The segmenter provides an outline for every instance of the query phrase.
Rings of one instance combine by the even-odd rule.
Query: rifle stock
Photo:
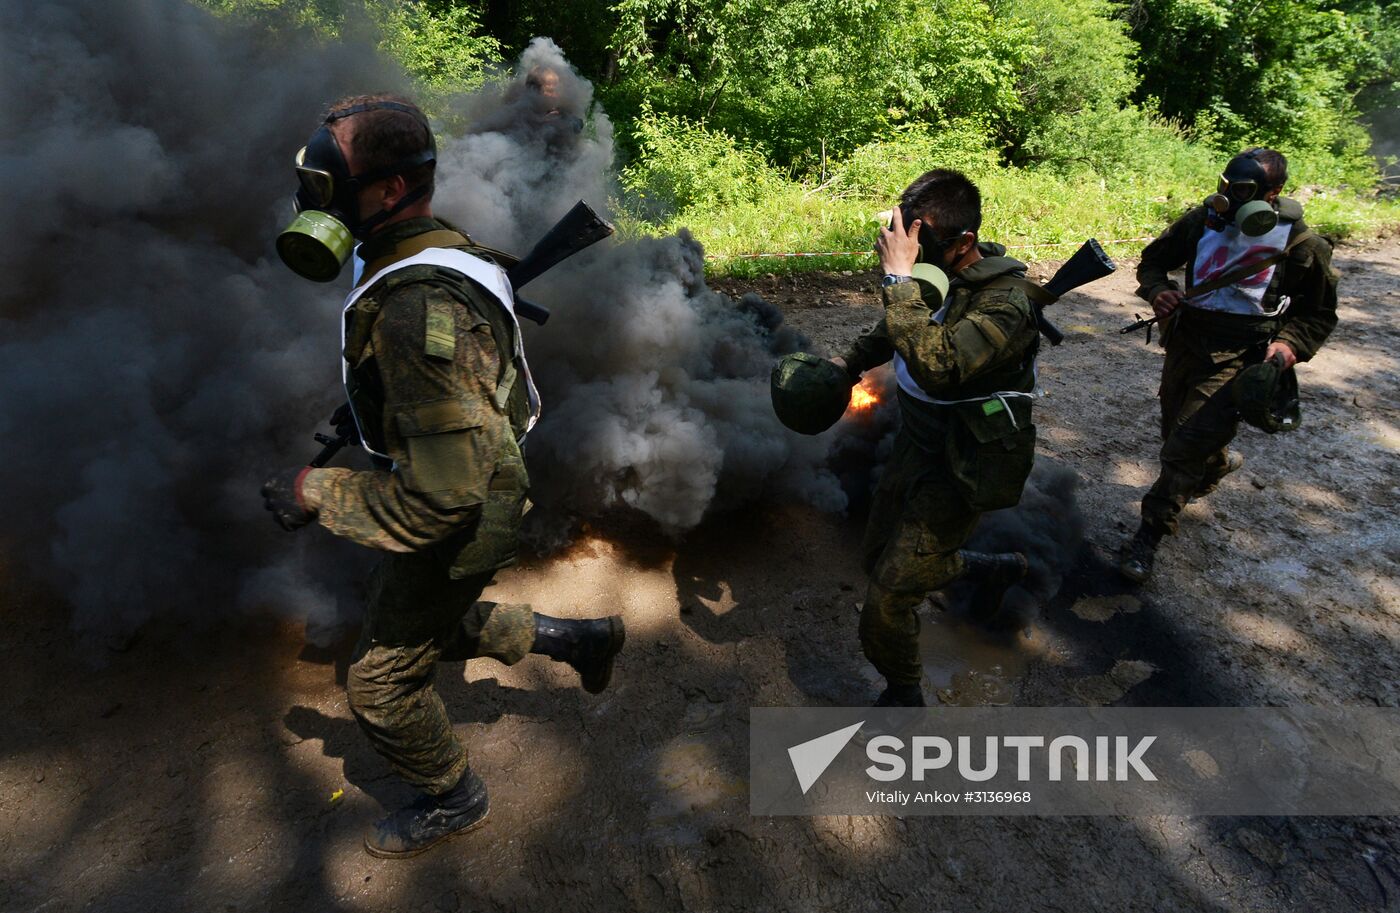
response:
[[[1034,308],[1038,328],[1052,345],[1059,345],[1063,340],[1064,334],[1044,316],[1043,309],[1055,303],[1066,293],[1112,273],[1117,269],[1116,265],[1106,254],[1097,240],[1092,238],[1087,240],[1065,264],[1042,286],[1036,286],[1031,282],[1027,293]]]
[[[513,289],[519,289],[562,261],[614,233],[615,227],[596,213],[585,201],[581,200],[544,235],[522,259],[506,271]],[[521,298],[516,295],[516,314],[543,325],[549,317],[549,311],[542,306]]]

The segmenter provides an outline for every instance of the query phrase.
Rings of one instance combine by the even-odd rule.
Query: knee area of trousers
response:
[[[869,639],[879,639],[883,637],[902,637],[909,626],[917,626],[917,607],[927,593],[923,590],[894,591],[872,580],[868,588],[864,605],[860,614],[859,634],[863,642]]]
[[[898,561],[882,561],[876,570],[873,583],[895,595],[915,593],[921,595],[942,588],[958,577],[963,567],[957,550],[904,555]]]
[[[368,656],[348,666],[345,689],[351,710],[362,716],[373,716],[383,708],[398,704],[407,693],[417,690],[423,683],[422,676],[402,674],[404,670],[397,670],[392,663],[387,663]]]

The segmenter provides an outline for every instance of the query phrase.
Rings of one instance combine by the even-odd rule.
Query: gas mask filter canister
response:
[[[1218,229],[1232,223],[1246,236],[1257,237],[1267,234],[1277,226],[1279,218],[1273,206],[1262,198],[1268,192],[1268,177],[1263,167],[1252,155],[1245,153],[1232,159],[1220,177],[1217,190],[1203,201],[1210,213],[1212,226]]]
[[[281,259],[292,271],[312,281],[329,282],[335,279],[353,252],[356,237],[366,238],[376,226],[426,196],[430,184],[425,184],[407,193],[395,206],[364,219],[359,218],[358,196],[361,189],[379,180],[401,174],[422,165],[435,162],[435,146],[430,127],[416,108],[390,100],[356,105],[332,114],[297,155],[295,164],[299,185],[295,198],[296,216],[277,238],[276,247]],[[353,176],[328,124],[364,111],[384,109],[403,111],[419,120],[427,136],[427,147],[387,168]]]

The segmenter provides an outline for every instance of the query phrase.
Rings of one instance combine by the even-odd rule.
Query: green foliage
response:
[[[875,200],[893,200],[919,175],[933,168],[952,168],[976,176],[996,168],[997,157],[988,128],[974,121],[961,120],[940,128],[922,124],[910,124],[891,132],[890,137],[862,145],[834,167],[834,174],[826,185],[831,196],[861,196]]]
[[[1090,123],[1098,116],[1117,114],[1137,88],[1136,47],[1123,20],[1115,17],[1115,8],[1106,0],[999,0],[997,7],[1001,14],[1020,18],[1031,27],[1036,52],[1018,75],[1017,88],[1025,114],[1003,125],[1003,134],[1010,146],[1013,160],[1021,164],[1036,160],[1037,151],[1025,147],[1054,121],[1062,133],[1068,119]]]
[[[634,208],[653,219],[679,212],[711,212],[729,206],[761,199],[774,191],[783,181],[772,171],[760,149],[741,147],[731,136],[672,115],[656,115],[646,109],[633,126],[633,140],[640,154],[622,173],[622,183]]]
[[[887,208],[913,178],[932,167],[953,167],[971,174],[985,193],[987,236],[1016,245],[1021,255],[1054,257],[1091,234],[1105,240],[1144,237],[1205,196],[1228,155],[1247,145],[1274,145],[1291,158],[1290,192],[1307,196],[1310,222],[1337,234],[1400,217],[1400,203],[1373,197],[1377,161],[1400,159],[1400,4],[1387,0],[997,0],[578,0],[561,13],[552,0],[195,0],[217,12],[259,22],[270,32],[368,39],[397,59],[418,83],[428,105],[479,82],[493,62],[513,56],[536,34],[551,34],[590,81],[617,127],[621,173],[621,230],[634,236],[689,226],[714,254],[761,251],[859,251],[845,258],[716,261],[716,269],[734,272],[867,266],[876,212]],[[1131,256],[1141,248],[1135,241],[1113,251]]]
[[[1192,143],[1179,127],[1151,115],[1143,108],[1130,104],[1122,107],[1092,108],[1073,113],[1053,113],[1046,116],[1038,131],[1027,138],[1022,150],[1026,159],[1056,173],[1069,174],[1088,172],[1117,178],[1129,173],[1149,179],[1170,180],[1193,176],[1206,180],[1219,170],[1218,156],[1210,149]]]
[[[908,121],[936,124],[959,117],[1008,118],[1020,106],[1014,80],[1031,53],[1028,27],[1014,20],[998,19],[981,0],[618,0],[615,45],[619,52],[620,79],[642,83],[655,110],[700,121],[740,137],[760,138],[777,164],[815,171],[823,144],[829,156],[843,154]]]
[[[381,49],[395,57],[410,75],[432,93],[466,90],[482,81],[486,65],[499,57],[500,47],[495,37],[479,33],[481,25],[478,13],[470,6],[448,6],[436,12],[426,4],[398,0],[398,2],[383,2],[371,8],[375,19],[382,30]]]
[[[1299,153],[1327,154],[1355,160],[1362,156],[1349,129],[1356,115],[1353,98],[1358,81],[1381,64],[1378,55],[1358,23],[1321,0],[1261,0],[1248,4],[1219,0],[1139,0],[1134,5],[1134,34],[1142,47],[1143,91],[1159,98],[1164,114],[1192,125],[1203,118],[1209,123],[1215,144],[1224,151],[1255,143],[1283,147]]]
[[[271,31],[307,30],[328,41],[349,33],[370,32],[379,49],[394,58],[424,90],[427,103],[435,96],[471,88],[483,79],[487,65],[499,58],[501,50],[498,40],[482,31],[480,15],[473,4],[411,0],[201,0],[214,12],[261,23]]]

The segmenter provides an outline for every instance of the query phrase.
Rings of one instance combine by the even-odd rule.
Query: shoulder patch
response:
[[[454,360],[456,342],[454,326],[453,302],[434,298],[426,301],[424,351],[426,356],[450,362]]]

